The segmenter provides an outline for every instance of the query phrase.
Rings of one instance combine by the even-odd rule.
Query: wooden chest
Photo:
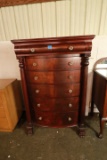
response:
[[[95,37],[93,36],[76,36],[72,37],[52,38],[35,39],[17,40],[12,40],[15,46],[15,51],[16,55],[19,60],[19,64],[21,75],[22,84],[25,104],[27,120],[27,125],[28,133],[31,134],[32,132],[33,124],[42,126],[59,127],[68,127],[79,126],[79,132],[80,136],[84,136],[84,119],[85,113],[86,91],[87,86],[88,62],[88,58],[89,58],[92,46],[92,39]]]
[[[14,79],[0,79],[0,131],[5,131],[12,132],[15,127],[22,113],[22,103],[20,93],[20,87],[18,81]]]

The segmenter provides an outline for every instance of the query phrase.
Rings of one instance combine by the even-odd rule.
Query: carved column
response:
[[[81,92],[80,97],[80,103],[79,118],[79,135],[82,136],[80,137],[85,136],[85,128],[84,121],[85,115],[86,101],[87,88],[87,84],[88,70],[89,60],[89,56],[85,55],[84,56],[83,58],[82,56],[82,60],[81,64],[82,68],[81,75],[82,79],[81,80],[81,85],[80,94]]]
[[[23,92],[25,106],[26,112],[27,125],[26,123],[27,134],[32,134],[33,132],[32,119],[31,118],[30,109],[29,104],[30,106],[29,102],[28,93],[27,95],[28,91],[27,93],[27,87],[25,78],[24,65],[24,59],[25,58],[21,57],[19,59],[18,57],[20,70],[21,78],[23,80],[21,80]]]

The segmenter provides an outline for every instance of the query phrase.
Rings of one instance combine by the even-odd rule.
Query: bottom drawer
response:
[[[72,126],[77,125],[78,121],[78,112],[61,113],[51,112],[36,112],[35,115],[35,121],[37,125],[46,126],[57,127]]]

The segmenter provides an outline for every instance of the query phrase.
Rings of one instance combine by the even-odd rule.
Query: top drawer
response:
[[[64,70],[79,69],[81,66],[81,58],[79,57],[62,58],[45,58],[47,57],[42,58],[30,57],[31,58],[27,57],[25,60],[25,69],[28,70],[42,71],[57,70]]]
[[[32,41],[32,43],[28,45],[29,44],[26,44],[20,45],[20,50],[18,47],[17,49],[17,53],[19,53],[19,52],[28,54],[32,53],[36,54],[34,53],[47,53],[52,52],[50,53],[59,52],[74,52],[83,51],[87,51],[91,50],[91,43],[89,42],[87,42],[87,44],[84,42],[79,42],[81,43],[76,42],[72,43],[68,42],[66,45],[66,42],[64,42],[61,44],[52,44],[51,42],[47,44],[43,44],[47,42],[43,42],[42,44],[34,43]]]

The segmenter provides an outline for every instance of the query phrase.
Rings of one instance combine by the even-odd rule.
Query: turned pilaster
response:
[[[30,111],[29,101],[27,89],[26,81],[24,67],[24,57],[20,57],[19,59],[18,57],[20,70],[21,78],[22,80],[21,81],[22,85],[23,95],[25,106],[26,112],[27,126],[26,124],[27,134],[32,134],[33,132],[32,121]]]
[[[80,94],[81,92],[80,99],[80,103],[79,118],[79,135],[82,136],[80,137],[85,136],[85,128],[84,121],[85,115],[86,101],[87,87],[87,83],[88,71],[89,59],[89,55],[87,56],[88,55],[84,55],[82,58],[81,67],[82,65],[81,74],[81,85]]]

